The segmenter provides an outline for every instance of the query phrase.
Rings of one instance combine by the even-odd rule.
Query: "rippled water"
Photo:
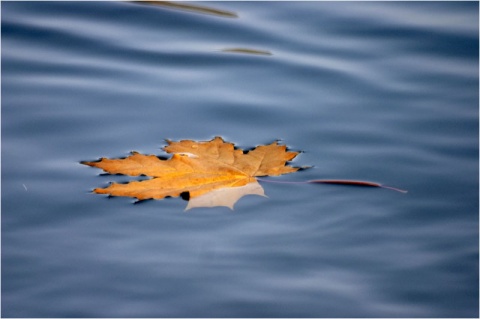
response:
[[[159,6],[126,2],[2,2],[2,317],[478,317],[479,280],[478,95],[478,2],[233,2],[192,3],[193,7]],[[101,171],[80,165],[80,160],[126,156],[131,150],[161,155],[164,138],[206,140],[218,135],[245,149],[280,139],[292,149],[305,151],[291,164],[315,167],[274,179],[285,181],[330,178],[370,180],[409,190],[408,195],[381,189],[312,185],[263,184],[268,197],[248,196],[237,202],[234,213],[226,208],[196,209],[183,213],[186,203],[179,198],[133,204],[131,198],[108,198],[89,192],[112,181],[126,181],[127,177],[99,175]],[[195,6],[213,8],[218,11],[199,11]]]

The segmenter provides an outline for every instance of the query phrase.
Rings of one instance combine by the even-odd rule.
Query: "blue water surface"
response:
[[[286,2],[195,2],[191,5],[219,9],[209,13],[193,8],[148,5],[129,2],[1,2],[1,148],[1,226],[2,317],[479,317],[479,171],[478,167],[479,119],[479,2]],[[250,195],[239,200],[233,212],[226,207],[185,209],[186,201],[176,198],[133,204],[134,200],[91,194],[93,188],[106,186],[111,181],[127,182],[129,177],[102,175],[100,170],[79,164],[84,160],[127,156],[130,151],[161,155],[166,139],[208,140],[218,135],[244,149],[278,140],[301,153],[291,164],[295,166],[313,165],[310,169],[269,179],[279,181],[300,181],[324,178],[368,180],[409,190],[407,194],[383,189],[304,184],[262,183],[268,198]],[[251,51],[227,52],[232,49],[247,49]]]

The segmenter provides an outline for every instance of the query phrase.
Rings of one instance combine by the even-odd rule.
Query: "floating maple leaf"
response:
[[[128,157],[124,159],[110,159],[104,158],[96,162],[81,162],[83,164],[102,169],[111,174],[121,174],[134,176],[143,175],[152,177],[152,179],[140,181],[133,181],[126,184],[113,183],[106,188],[95,188],[94,193],[134,197],[139,200],[152,199],[162,199],[168,196],[175,197],[188,193],[189,197],[188,209],[195,207],[227,206],[233,209],[235,202],[243,196],[249,194],[264,195],[263,189],[256,180],[255,176],[273,176],[285,174],[297,171],[297,167],[286,166],[286,162],[297,156],[299,152],[288,152],[285,145],[278,145],[276,141],[269,145],[263,145],[245,153],[240,149],[235,149],[233,144],[226,142],[220,137],[216,137],[210,141],[197,142],[190,140],[184,140],[177,142],[167,140],[168,144],[163,150],[174,155],[167,160],[162,160],[154,155],[145,155],[134,152]]]

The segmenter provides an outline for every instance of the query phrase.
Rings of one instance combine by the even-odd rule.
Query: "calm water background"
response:
[[[478,2],[353,3],[347,2],[215,2],[198,4],[236,13],[236,18],[124,2],[2,2],[2,139],[2,316],[7,317],[376,317],[478,317],[479,197],[478,180]],[[315,165],[311,169],[273,179],[282,181],[334,178],[370,180],[409,190],[406,195],[387,190],[313,185],[263,184],[269,198],[249,195],[238,202],[233,213],[226,208],[183,210],[187,203],[177,198],[134,205],[131,198],[108,198],[90,193],[93,188],[106,185],[111,181],[127,181],[128,177],[99,175],[101,171],[78,164],[82,160],[126,156],[130,150],[161,155],[165,138],[207,140],[217,134],[245,149],[280,139],[292,149],[304,151],[292,165]],[[221,52],[231,47],[270,51],[272,56]]]

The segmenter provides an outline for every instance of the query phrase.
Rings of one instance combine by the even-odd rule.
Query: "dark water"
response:
[[[2,316],[12,317],[478,317],[479,298],[478,77],[478,2],[227,2],[195,3],[234,13],[236,17],[123,2],[2,2],[2,106],[1,110],[2,174]],[[283,181],[334,178],[368,180],[408,189],[407,195],[388,190],[320,185],[263,184],[269,199],[251,195],[239,200],[233,213],[226,208],[183,210],[187,203],[178,198],[132,205],[133,199],[91,195],[90,191],[111,181],[127,181],[125,176],[99,176],[100,171],[78,164],[83,160],[126,156],[130,150],[161,155],[165,138],[207,140],[218,134],[244,149],[280,139],[292,149],[304,151],[292,165],[315,165],[312,169],[276,178]],[[237,47],[261,52],[224,52]]]

